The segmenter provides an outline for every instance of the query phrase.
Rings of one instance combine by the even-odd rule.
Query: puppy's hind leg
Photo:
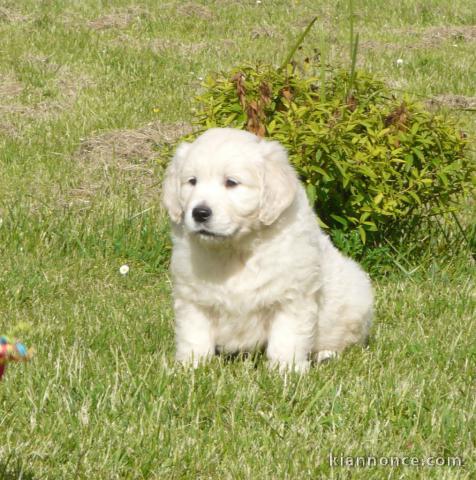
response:
[[[315,328],[315,320],[317,317],[317,306],[314,299],[306,300],[298,299],[301,301],[281,306],[280,310],[276,312],[270,327],[267,350],[267,354],[271,367],[277,366],[281,372],[292,370],[299,373],[306,372],[310,367],[309,355],[312,350],[314,340]]]
[[[317,333],[315,350],[317,353],[315,356],[317,363],[334,358],[346,348],[356,344],[365,345],[367,339],[372,317],[372,312],[370,308],[367,312],[356,311],[349,308],[342,308],[335,312],[321,312]]]
[[[338,352],[331,350],[322,350],[316,353],[318,354],[315,356],[317,363],[322,363],[335,358],[338,356]]]

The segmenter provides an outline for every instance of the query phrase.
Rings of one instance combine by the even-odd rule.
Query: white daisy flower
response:
[[[121,266],[119,270],[120,274],[125,275],[129,272],[129,266],[126,264],[125,264]]]

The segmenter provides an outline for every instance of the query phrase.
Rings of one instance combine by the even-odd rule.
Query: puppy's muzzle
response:
[[[212,210],[209,207],[202,205],[194,208],[193,208],[192,212],[192,216],[194,220],[198,223],[203,223],[207,221],[212,214]]]

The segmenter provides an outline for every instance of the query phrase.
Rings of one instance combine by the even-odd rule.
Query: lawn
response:
[[[244,61],[280,62],[314,14],[319,19],[305,42],[303,56],[317,45],[327,44],[329,62],[349,65],[348,2],[307,0],[267,1],[68,1],[0,0],[0,334],[13,332],[37,351],[31,364],[9,366],[0,386],[0,479],[200,479],[402,478],[471,479],[476,469],[476,333],[473,261],[466,240],[416,258],[409,251],[395,251],[390,272],[372,274],[377,298],[376,316],[369,347],[349,349],[339,360],[320,365],[303,377],[271,373],[262,357],[230,360],[216,358],[208,365],[191,372],[173,364],[173,318],[168,260],[170,251],[167,220],[159,202],[161,165],[156,160],[158,148],[190,131],[192,100],[207,72],[230,68]],[[454,115],[472,138],[475,134],[476,82],[476,9],[473,1],[355,0],[355,28],[360,34],[358,66],[378,74],[398,92],[405,91]],[[351,467],[340,465],[355,456],[375,456],[381,464],[392,456],[450,463],[457,456],[464,465]],[[464,228],[474,220],[472,199],[468,199],[460,219]],[[451,223],[442,227],[450,237],[458,238],[459,228]],[[431,232],[437,245],[444,245],[444,234]],[[125,263],[131,268],[125,276],[118,271]]]

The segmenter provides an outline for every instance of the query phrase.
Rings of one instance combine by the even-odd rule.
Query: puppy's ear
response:
[[[260,146],[262,150],[262,154],[264,159],[261,198],[259,220],[266,225],[272,224],[281,214],[284,210],[290,206],[294,199],[297,191],[298,183],[295,171],[288,162],[287,153],[283,146],[276,142],[262,141]]]
[[[162,201],[170,216],[171,220],[175,223],[180,223],[183,212],[180,203],[180,186],[181,188],[180,173],[183,162],[191,145],[191,144],[184,142],[178,146],[174,156],[168,166],[164,178],[162,186]]]

